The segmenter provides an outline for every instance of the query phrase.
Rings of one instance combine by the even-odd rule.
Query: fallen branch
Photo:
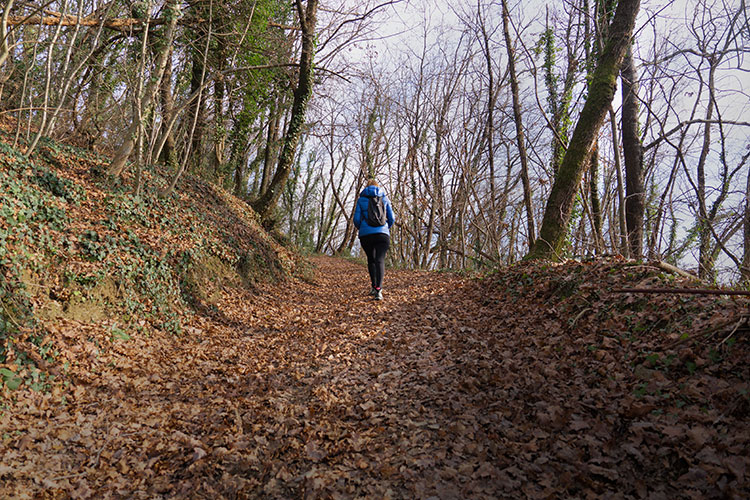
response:
[[[83,472],[79,473],[60,476],[54,477],[50,480],[54,482],[67,479],[71,479],[85,476],[89,473],[86,471]]]
[[[750,296],[750,291],[730,290],[705,289],[691,288],[632,288],[630,289],[618,289],[610,290],[614,293],[653,293],[694,294],[717,295],[729,295]]]
[[[675,266],[662,261],[656,261],[652,264],[660,269],[669,272],[694,280],[699,281],[699,279],[694,275]]]
[[[730,326],[734,325],[731,333],[729,336],[733,335],[743,323],[747,323],[750,316],[742,314],[739,317],[735,317],[728,321],[720,323],[720,324],[706,330],[704,330],[693,335],[686,335],[665,346],[664,350],[672,349],[690,340],[694,340],[698,338],[708,338]]]
[[[725,343],[736,333],[743,322],[742,318],[735,326],[728,336],[723,339],[716,347],[720,346]],[[749,318],[746,314],[746,316],[743,316],[745,324],[746,323],[747,324]]]
[[[684,335],[677,339],[663,346],[662,351],[666,352],[674,349],[677,347],[690,341],[696,341],[709,338],[719,332],[723,331],[728,327],[733,326],[732,330],[728,337],[723,341],[719,345],[736,333],[743,323],[747,324],[750,319],[750,315],[746,314],[742,314],[729,320],[702,331],[696,332],[690,335]],[[634,366],[644,362],[648,353],[642,353],[633,360]]]

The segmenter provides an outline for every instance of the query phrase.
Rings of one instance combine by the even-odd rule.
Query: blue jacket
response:
[[[379,233],[390,234],[389,229],[395,222],[390,201],[381,187],[371,186],[367,186],[360,194],[356,204],[354,215],[354,224],[359,230],[359,237]],[[367,224],[367,209],[369,201],[368,196],[383,196],[386,209],[387,219],[387,225],[376,227],[372,227]]]

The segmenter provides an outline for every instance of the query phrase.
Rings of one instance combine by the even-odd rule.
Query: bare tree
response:
[[[528,162],[522,118],[521,107],[518,86],[518,78],[515,67],[515,56],[509,28],[509,14],[506,0],[502,0],[503,31],[508,55],[508,65],[510,76],[510,82],[513,101],[513,111],[516,127],[516,137],[521,165],[521,177],[523,185],[524,199],[524,205],[526,210],[528,234],[527,238],[530,249],[533,248],[535,240],[535,228],[532,205],[532,196],[529,176],[528,171]]]
[[[170,42],[164,44],[156,60],[154,72],[141,96],[137,96],[137,108],[138,114],[134,116],[130,125],[122,135],[120,145],[115,154],[113,159],[108,168],[108,173],[117,176],[121,175],[125,169],[127,161],[135,146],[137,132],[142,123],[137,119],[144,114],[146,109],[151,106],[158,90],[168,61],[169,47],[173,38],[180,10],[178,0],[170,0],[168,7],[169,26],[163,39]],[[140,78],[145,77],[141,74]]]
[[[589,93],[551,191],[546,208],[539,237],[529,253],[530,258],[559,258],[565,238],[573,200],[591,151],[592,146],[613,97],[615,89],[615,81],[623,58],[630,42],[640,4],[640,0],[620,0],[614,18],[610,27],[607,41],[592,77]]]
[[[258,200],[253,203],[253,207],[265,221],[270,221],[272,212],[277,203],[290,172],[296,148],[302,133],[308,102],[312,94],[313,78],[314,39],[317,16],[318,0],[308,0],[304,9],[301,0],[295,0],[300,25],[302,41],[300,55],[298,83],[295,89],[290,120],[284,139],[284,144],[276,171],[267,190]]]

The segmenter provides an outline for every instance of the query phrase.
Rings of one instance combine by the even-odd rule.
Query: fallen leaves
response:
[[[713,316],[697,312],[709,305],[724,316],[744,303],[690,302],[664,298],[615,302],[605,294],[609,283],[623,279],[616,264],[577,269],[523,265],[479,282],[450,275],[389,270],[386,277],[387,299],[377,305],[359,293],[367,275],[362,267],[336,259],[318,258],[316,284],[294,282],[247,290],[225,287],[213,313],[194,317],[180,337],[157,331],[125,340],[112,339],[112,325],[58,321],[52,330],[63,359],[69,360],[74,390],[52,395],[16,391],[16,400],[0,418],[2,459],[0,477],[2,494],[21,497],[45,494],[70,497],[283,498],[399,498],[598,497],[618,494],[627,497],[748,496],[747,339],[735,331],[736,343],[712,355],[718,341],[687,342],[671,353],[660,350],[663,339],[681,335],[687,325],[678,321],[691,313],[695,329],[711,323]]]

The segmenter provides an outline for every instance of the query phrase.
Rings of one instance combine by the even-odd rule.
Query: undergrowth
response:
[[[50,328],[60,321],[95,322],[120,332],[119,338],[130,338],[128,331],[158,331],[178,335],[183,333],[183,323],[199,311],[209,294],[200,289],[228,284],[248,287],[262,281],[286,279],[298,269],[294,252],[282,247],[262,230],[248,206],[220,189],[198,179],[185,177],[175,192],[165,197],[160,194],[167,181],[167,173],[150,166],[145,173],[145,187],[135,196],[132,177],[112,178],[104,175],[109,159],[96,153],[44,139],[30,158],[21,153],[25,145],[21,140],[20,149],[11,147],[12,137],[0,129],[0,188],[5,195],[0,200],[0,377],[8,390],[26,386],[37,389],[49,386],[56,363]],[[235,277],[224,283],[212,283],[211,269],[202,272],[206,279],[195,280],[197,270],[213,259]]]

